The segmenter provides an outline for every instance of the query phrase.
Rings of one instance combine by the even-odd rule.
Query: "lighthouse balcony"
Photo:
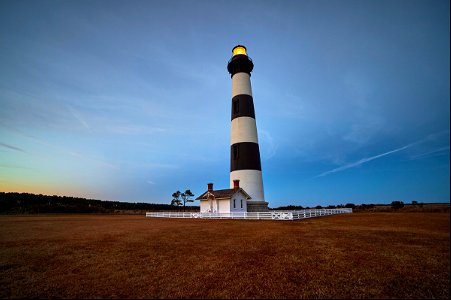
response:
[[[242,54],[240,54],[232,57],[229,61],[227,67],[228,71],[231,75],[233,78],[233,75],[240,72],[244,72],[249,74],[252,72],[254,65],[251,58],[246,55]]]

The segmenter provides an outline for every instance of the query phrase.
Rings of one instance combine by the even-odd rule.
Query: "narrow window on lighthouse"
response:
[[[236,199],[233,199],[233,208],[236,208]]]
[[[242,199],[240,200],[241,204],[241,208],[243,208],[243,200]]]
[[[234,160],[237,160],[239,157],[239,145],[235,145],[237,144],[233,145],[233,156]]]
[[[238,99],[234,101],[233,106],[233,110],[235,114],[239,113],[239,99]]]

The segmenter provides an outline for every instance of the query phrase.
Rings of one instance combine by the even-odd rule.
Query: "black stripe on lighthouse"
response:
[[[260,159],[259,146],[257,143],[249,142],[242,142],[240,143],[236,143],[231,146],[231,160],[230,158],[231,164],[230,171],[251,169],[252,170],[261,170],[261,163]]]
[[[232,103],[231,120],[232,120],[239,117],[250,117],[255,119],[255,114],[253,101],[253,97],[249,95],[244,94],[240,94],[232,98]]]

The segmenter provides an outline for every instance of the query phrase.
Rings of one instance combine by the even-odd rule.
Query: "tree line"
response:
[[[48,195],[11,192],[0,192],[0,213],[6,214],[29,213],[113,213],[117,211],[130,210],[162,211],[169,210],[179,210],[177,206],[166,204],[144,203],[137,203],[113,201],[109,201],[83,198],[66,196]],[[190,209],[199,209],[199,206],[190,206]]]
[[[349,208],[363,210],[371,209],[378,205],[372,204],[363,204],[357,205],[353,203],[346,203],[348,204],[332,205],[324,206],[318,205],[314,207],[306,207],[298,205],[299,206],[291,205],[286,206],[282,206],[275,208],[271,208],[274,210],[291,210],[314,209],[328,209],[345,208]],[[397,210],[404,207],[405,203],[402,201],[392,201],[391,206],[391,208]],[[423,203],[418,203],[417,201],[413,201],[412,200],[411,205],[418,205],[422,207]],[[381,204],[384,205],[386,204]]]

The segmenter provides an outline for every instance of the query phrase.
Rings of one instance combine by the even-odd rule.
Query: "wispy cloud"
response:
[[[67,106],[69,110],[73,117],[79,121],[79,123],[89,131],[91,132],[91,128],[85,120],[85,119],[81,117],[79,113],[72,107],[71,106]]]
[[[174,164],[156,163],[140,163],[139,166],[144,168],[151,169],[177,169],[181,168],[179,166]]]
[[[342,166],[322,173],[314,177],[314,178],[326,176],[330,174],[336,173],[344,170],[352,168],[357,167],[363,164],[386,156],[391,154],[405,150],[412,147],[423,143],[437,140],[441,136],[449,134],[449,130],[445,130],[430,134],[424,138],[415,142],[411,143],[399,148],[383,153],[370,157],[361,159],[358,161],[352,163],[346,164]],[[447,147],[449,151],[449,146],[435,150],[431,152],[445,151]],[[427,153],[423,155],[430,154]]]
[[[0,142],[0,146],[1,146],[8,149],[17,151],[21,152],[25,152],[23,153],[27,152],[21,148],[7,144]]]
[[[275,142],[272,136],[268,131],[264,130],[260,130],[261,147],[262,155],[266,160],[272,158],[276,154],[278,146]]]
[[[449,136],[450,132],[450,131],[448,128],[447,130],[443,130],[435,133],[433,133],[427,136],[424,140],[425,141],[433,141],[441,139],[441,137],[445,135],[445,136]]]
[[[48,142],[42,139],[29,134],[15,128],[10,127],[0,123],[0,127],[1,126],[18,135],[32,140],[37,143],[54,149],[62,154],[74,156],[80,158],[84,160],[95,162],[99,165],[114,169],[120,169],[117,165],[104,161],[104,160],[88,156],[68,149]],[[25,152],[25,150],[9,145],[0,142],[0,146],[19,151]]]
[[[166,130],[165,128],[157,127],[140,126],[130,125],[123,125],[121,126],[111,126],[106,129],[107,130],[111,132],[116,134],[131,135],[149,135],[151,134],[165,132]]]
[[[371,157],[360,159],[359,161],[347,164],[342,166],[322,173],[314,177],[322,177],[330,174],[339,172],[348,169],[352,168],[357,167],[363,164],[383,157],[397,152],[402,151],[409,148],[419,144],[425,141],[425,139],[422,139],[422,140],[412,143],[396,149],[383,153]]]
[[[16,169],[22,169],[33,170],[33,168],[20,166],[14,165],[0,165],[0,168]]]
[[[119,166],[116,165],[105,161],[104,160],[92,157],[76,152],[64,149],[58,146],[50,145],[55,148],[56,148],[65,153],[82,159],[85,160],[94,162],[98,164],[99,165],[113,169],[119,169]]]
[[[411,159],[414,160],[432,156],[442,155],[449,151],[450,150],[450,146],[449,145],[447,146],[441,147],[437,149],[420,154],[412,156]]]

